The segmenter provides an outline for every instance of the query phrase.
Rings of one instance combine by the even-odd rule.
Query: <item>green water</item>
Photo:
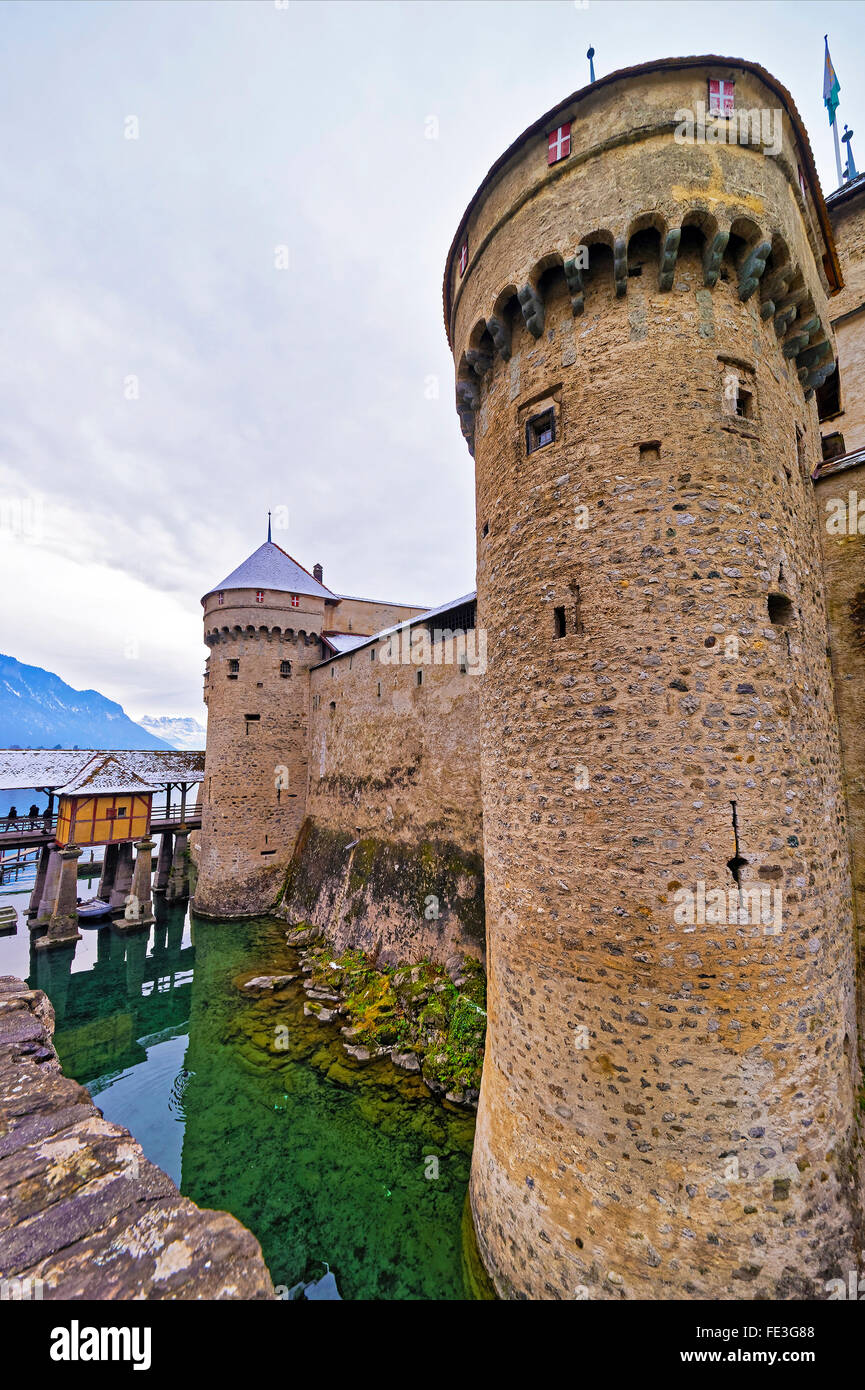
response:
[[[183,912],[162,909],[152,935],[125,938],[111,928],[86,932],[74,952],[30,952],[30,983],[48,991],[57,1012],[55,1043],[66,1073],[88,1085],[106,1117],[129,1128],[150,1158],[171,1174],[184,1193],[203,1206],[230,1211],[256,1234],[276,1285],[289,1285],[321,1274],[327,1261],[345,1299],[460,1299],[468,1296],[461,1271],[461,1216],[468,1180],[474,1117],[433,1099],[424,1084],[383,1060],[356,1064],[344,1051],[338,1023],[324,1024],[303,1014],[305,998],[299,979],[277,994],[251,998],[239,985],[251,975],[300,972],[299,954],[286,946],[283,929],[269,920],[235,924],[184,920]],[[0,940],[0,973],[16,973],[4,945]]]

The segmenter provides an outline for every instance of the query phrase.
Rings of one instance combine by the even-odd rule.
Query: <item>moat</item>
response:
[[[0,938],[0,974],[15,974],[49,994],[56,1012],[55,1044],[65,1073],[86,1085],[106,1118],[129,1129],[148,1155],[199,1205],[231,1212],[256,1235],[276,1285],[291,1286],[332,1269],[343,1299],[460,1299],[470,1296],[462,1274],[461,1223],[469,1172],[475,1117],[433,1098],[419,1077],[399,1071],[385,1058],[360,1064],[346,1054],[338,1026],[305,1015],[298,952],[286,946],[284,926],[267,919],[232,924],[197,920],[180,907],[160,909],[152,932],[124,938],[110,927],[85,930],[75,949],[35,953],[23,921],[14,937]],[[297,976],[276,992],[253,996],[241,986],[252,974]],[[8,885],[0,896],[23,910],[27,897]]]

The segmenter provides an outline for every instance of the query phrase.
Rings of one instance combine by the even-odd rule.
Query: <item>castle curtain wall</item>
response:
[[[843,269],[844,289],[829,302],[837,346],[840,378],[840,413],[826,419],[821,426],[823,436],[838,431],[842,433],[846,453],[865,448],[865,185],[831,203],[830,210],[836,242]]]
[[[311,671],[310,748],[307,818],[281,911],[292,921],[310,921],[325,928],[337,947],[355,946],[376,951],[392,963],[428,954],[442,964],[460,952],[484,958],[482,823],[480,795],[478,685],[482,677],[461,672],[458,664],[389,664],[381,658],[388,644],[378,642]]]
[[[865,463],[824,474],[815,486],[826,581],[830,648],[836,705],[841,729],[846,792],[853,863],[854,888],[860,939],[860,991],[862,950],[861,934],[865,929],[865,721],[863,715],[865,684]]]

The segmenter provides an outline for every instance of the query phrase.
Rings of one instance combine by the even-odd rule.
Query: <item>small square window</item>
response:
[[[548,164],[551,165],[562,160],[570,154],[571,144],[571,123],[567,122],[551,132],[548,137]]]
[[[117,818],[123,818],[127,816],[127,808],[121,807],[117,809]]]
[[[299,595],[291,595],[291,607],[296,608],[300,606],[300,599]]]
[[[229,666],[229,674],[237,674],[239,671],[239,664],[240,664],[238,659],[230,659],[228,664]]]
[[[732,114],[734,107],[734,82],[729,80],[709,80],[709,113],[724,115]]]
[[[421,686],[423,682],[423,671],[418,668],[416,682],[418,686]]]
[[[280,664],[280,675],[283,677],[288,677],[291,673],[291,664],[289,660],[282,660]]]
[[[738,417],[744,419],[753,419],[753,414],[754,404],[753,393],[740,385],[737,393],[736,400],[735,412]]]
[[[529,419],[526,424],[526,452],[529,454],[555,441],[555,409],[551,408]]]

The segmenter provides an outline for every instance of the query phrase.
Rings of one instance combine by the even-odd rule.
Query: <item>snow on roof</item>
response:
[[[406,628],[410,628],[451,611],[462,606],[476,601],[477,591],[473,591],[468,594],[434,608],[426,610],[415,617],[406,619],[399,623],[383,629],[371,636],[359,639],[351,648],[347,648],[343,651],[337,651],[335,655],[316,665],[324,665],[327,661],[336,659],[347,652],[378,641],[383,638]]]
[[[60,795],[70,795],[76,793],[104,794],[153,793],[156,789],[150,786],[135,773],[124,767],[115,754],[110,752],[94,755],[86,765],[78,771],[68,783],[57,790]]]
[[[321,633],[322,638],[332,649],[336,653],[341,654],[352,650],[370,640],[370,635],[366,634],[336,633]]]
[[[136,777],[148,787],[163,787],[168,783],[197,783],[204,779],[204,751],[176,750],[76,750],[0,749],[0,789],[60,788],[73,780],[95,757],[105,756],[108,751],[123,770],[124,775]]]
[[[267,589],[278,592],[289,592],[335,600],[336,596],[318,581],[296,561],[272,541],[267,541],[224,579],[205,594],[202,603],[211,593],[233,589]]]
[[[840,456],[824,460],[819,464],[812,475],[812,481],[817,482],[828,475],[844,471],[850,468],[859,466],[865,463],[865,448],[861,448]]]

